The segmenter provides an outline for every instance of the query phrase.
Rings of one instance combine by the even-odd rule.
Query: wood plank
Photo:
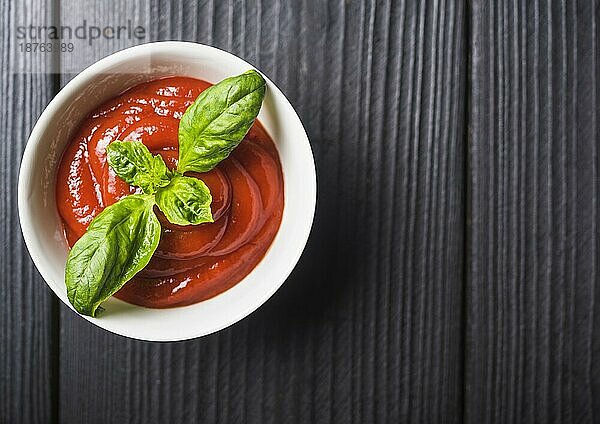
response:
[[[0,203],[0,220],[2,227],[0,234],[0,332],[0,422],[41,423],[51,422],[56,416],[57,370],[57,329],[58,303],[36,270],[26,249],[19,226],[17,206],[17,186],[19,166],[28,136],[39,115],[52,97],[57,87],[50,73],[56,57],[47,53],[21,52],[17,42],[37,40],[17,40],[17,27],[23,25],[46,25],[53,20],[53,12],[44,1],[32,0],[26,5],[21,2],[4,0],[0,2],[0,21],[3,29],[0,33],[2,73],[1,77],[2,91],[0,98],[0,132],[3,138],[0,148]]]
[[[219,334],[188,342],[156,344],[124,339],[99,330],[63,308],[61,319],[61,368],[60,417],[63,422],[247,422],[251,423],[342,422],[459,422],[462,404],[461,329],[463,272],[464,108],[464,13],[462,2],[406,2],[188,1],[152,1],[144,15],[153,39],[190,39],[224,48],[256,64],[285,92],[305,123],[315,154],[319,177],[319,203],[311,240],[297,268],[279,292],[255,314]],[[146,3],[128,2],[115,14],[91,1],[62,0],[61,21],[76,16],[95,16],[104,22],[118,22]]]
[[[589,423],[598,421],[600,402],[600,370],[593,358],[599,350],[600,328],[598,314],[598,110],[598,6],[592,2],[541,1],[521,2],[503,0],[497,2],[473,1],[471,13],[471,77],[469,120],[469,174],[467,306],[465,419],[472,423],[512,422]]]

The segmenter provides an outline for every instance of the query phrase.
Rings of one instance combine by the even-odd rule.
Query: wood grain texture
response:
[[[2,139],[0,146],[0,222],[2,226],[0,234],[0,423],[48,423],[56,416],[57,350],[56,346],[58,302],[44,283],[30,259],[20,231],[17,207],[17,186],[19,166],[28,136],[38,116],[55,93],[54,77],[49,73],[55,58],[51,55],[19,52],[15,37],[17,26],[51,22],[53,18],[52,11],[43,1],[32,1],[26,6],[19,1],[0,1],[0,19],[2,27],[0,34],[2,71],[1,76],[2,95],[0,99],[0,132]]]
[[[60,55],[60,71],[63,85],[74,76],[90,65],[102,58],[112,53],[134,45],[150,41],[149,29],[146,24],[150,19],[150,6],[148,1],[142,0],[125,1],[121,0],[86,1],[68,0],[53,0],[54,4],[58,6],[60,15],[60,25],[73,29],[74,37],[62,41],[73,43],[73,53],[65,52]],[[138,25],[144,29],[143,36],[136,37],[134,31]],[[106,33],[98,34],[99,30],[103,32],[106,27],[112,28]]]
[[[152,39],[190,39],[227,49],[257,65],[287,94],[307,128],[318,167],[319,195],[317,214],[311,238],[301,261],[282,289],[261,309],[233,327],[199,340],[166,344],[144,343],[110,335],[62,308],[60,343],[60,422],[110,422],[319,423],[460,422],[462,401],[461,334],[463,272],[464,94],[465,87],[464,12],[461,1],[404,2],[178,1],[122,2],[120,6],[101,8],[91,1],[62,0],[61,20],[97,14],[106,22],[116,22],[129,12],[144,20]]]
[[[597,364],[600,342],[600,326],[598,292],[598,80],[600,73],[598,62],[598,4],[593,1],[543,1],[519,2],[503,0],[497,2],[473,1],[470,16],[471,28],[470,51],[471,84],[470,91],[468,159],[469,169],[467,306],[465,380],[465,418],[467,423],[591,423],[600,420],[600,368]]]

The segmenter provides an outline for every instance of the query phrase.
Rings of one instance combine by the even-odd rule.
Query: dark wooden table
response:
[[[5,423],[301,423],[459,423],[600,423],[599,139],[600,66],[599,7],[597,1],[334,1],[0,0],[2,87],[0,99],[1,220],[0,291],[0,422]],[[93,61],[131,44],[170,39],[192,40],[226,49],[256,65],[286,93],[308,130],[318,169],[318,208],[310,242],[296,270],[278,293],[253,315],[220,333],[192,341],[164,344],[140,342],[109,334],[79,318],[53,296],[34,268],[21,238],[16,207],[18,166],[29,132],[46,104],[71,77]],[[18,35],[18,26],[86,25],[142,25],[145,38],[74,40],[75,52],[21,53]]]

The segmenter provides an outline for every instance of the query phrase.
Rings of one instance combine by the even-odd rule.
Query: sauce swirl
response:
[[[190,172],[185,175],[202,179],[210,189],[213,199],[211,207],[215,222],[191,226],[180,226],[170,223],[155,206],[155,211],[161,223],[162,231],[160,243],[149,264],[114,295],[118,298],[140,306],[162,308],[189,305],[212,297],[232,287],[247,275],[260,261],[270,246],[280,225],[284,203],[282,170],[275,144],[257,120],[244,139],[231,155],[210,172],[200,174]],[[212,85],[204,81],[185,77],[171,77],[140,84],[100,106],[82,124],[64,153],[58,169],[56,199],[68,243],[71,247],[85,232],[92,219],[105,208],[127,195],[142,191],[120,180],[106,162],[106,147],[113,140],[135,140],[143,142],[153,154],[160,154],[171,169],[177,167],[178,149],[178,126],[182,115],[202,91]]]

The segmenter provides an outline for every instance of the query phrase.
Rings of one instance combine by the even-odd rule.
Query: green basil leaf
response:
[[[118,176],[130,185],[141,187],[144,192],[148,194],[153,194],[157,188],[168,185],[170,178],[168,169],[161,156],[157,155],[153,156],[144,144],[138,141],[122,142],[124,141],[114,141],[107,146],[107,159],[109,164]]]
[[[159,189],[155,195],[155,199],[158,206],[170,222],[179,225],[201,224],[207,222],[213,222],[211,207],[212,197],[210,191],[203,181],[195,178],[183,176],[175,176],[167,187]]]
[[[138,272],[147,265],[158,245],[161,232],[160,224],[153,210],[154,200],[151,195],[130,195],[105,209],[91,221],[87,231],[75,244],[68,255],[65,275],[68,299],[77,311],[85,315],[94,316],[100,304],[111,296]]]
[[[182,117],[179,127],[179,157],[178,170],[182,173],[187,171],[206,172],[210,170],[229,155],[232,150],[241,142],[252,125],[260,110],[265,93],[266,87],[265,79],[257,72],[252,70],[240,75],[225,79],[202,92],[196,100],[186,111]]]

